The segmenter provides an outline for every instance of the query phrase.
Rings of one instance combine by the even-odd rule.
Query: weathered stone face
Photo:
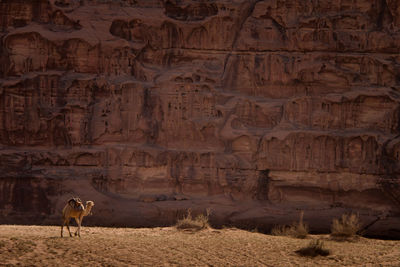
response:
[[[400,189],[399,185],[400,17],[400,3],[391,0],[329,1],[222,1],[66,0],[48,1],[8,0],[0,2],[0,169],[0,222],[56,223],[66,199],[75,195],[95,201],[94,216],[87,219],[88,223],[107,225],[156,225],[172,223],[187,207],[199,211],[209,207],[214,211],[212,219],[217,224],[256,225],[260,228],[295,220],[298,209],[304,209],[312,229],[327,230],[333,217],[347,211],[359,212],[366,223],[383,213],[391,214],[384,224],[377,223],[371,231],[386,231],[399,221]]]

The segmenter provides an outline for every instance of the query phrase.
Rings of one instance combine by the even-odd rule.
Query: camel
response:
[[[63,237],[63,226],[66,225],[71,238],[72,236],[69,226],[70,219],[73,218],[76,220],[78,227],[75,233],[75,237],[77,234],[80,238],[80,231],[82,220],[84,216],[91,215],[91,210],[94,205],[94,201],[86,201],[86,207],[83,206],[82,201],[78,198],[73,198],[69,200],[68,201],[63,210],[63,214],[62,216],[63,222],[61,228],[61,237]]]

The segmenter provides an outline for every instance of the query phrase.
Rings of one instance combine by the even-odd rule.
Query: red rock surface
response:
[[[188,208],[200,212],[209,207],[213,212],[211,219],[216,224],[232,224],[262,229],[296,219],[300,209],[305,211],[305,219],[315,231],[328,230],[333,217],[352,211],[358,212],[366,225],[382,214],[389,215],[368,229],[371,234],[400,235],[399,204],[400,102],[400,3],[394,0],[266,1],[224,0],[220,1],[136,0],[107,1],[93,0],[2,0],[0,4],[0,169],[0,223],[58,223],[61,210],[67,198],[75,195],[95,201],[94,216],[86,218],[86,223],[95,225],[144,226],[170,224]]]

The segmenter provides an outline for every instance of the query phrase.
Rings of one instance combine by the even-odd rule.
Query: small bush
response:
[[[292,233],[296,230],[294,230],[292,225],[278,225],[271,229],[271,234],[277,236],[292,236]]]
[[[338,239],[343,238],[343,239],[347,239],[356,236],[359,232],[362,226],[359,219],[359,216],[353,213],[349,215],[344,213],[340,219],[334,219],[332,224],[331,231],[331,237]]]
[[[324,248],[324,244],[323,241],[319,240],[312,240],[308,245],[308,246],[295,251],[296,253],[302,256],[311,257],[322,256],[326,256],[330,254],[330,252],[329,250]]]
[[[210,211],[211,210],[207,209],[206,215],[201,214],[194,218],[193,218],[191,214],[191,210],[189,209],[186,216],[182,219],[177,220],[176,228],[180,230],[192,230],[196,231],[206,229],[210,227],[209,223],[209,219]]]
[[[19,240],[13,245],[15,245],[13,250],[17,253],[19,254],[28,253],[34,251],[36,245],[33,241],[27,240]]]
[[[308,225],[303,222],[303,218],[304,212],[302,211],[301,210],[299,222],[295,222],[290,225],[280,225],[275,227],[271,230],[271,234],[273,235],[282,236],[291,236],[296,238],[300,238],[302,239],[307,237],[308,235]]]

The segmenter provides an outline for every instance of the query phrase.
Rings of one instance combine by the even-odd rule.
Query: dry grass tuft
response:
[[[308,257],[325,256],[326,256],[330,254],[330,252],[329,250],[324,248],[324,243],[323,241],[318,239],[319,240],[313,240],[309,243],[307,247],[302,248],[294,252],[302,256]]]
[[[34,251],[34,249],[36,246],[37,245],[33,242],[29,240],[21,240],[17,242],[15,248],[17,252],[22,253],[28,253]]]
[[[337,240],[347,240],[353,237],[357,236],[362,226],[360,222],[359,217],[357,214],[351,213],[353,214],[343,214],[341,218],[339,219],[334,219],[331,228],[331,237]]]
[[[199,215],[194,218],[192,216],[191,211],[192,210],[188,209],[187,214],[184,218],[177,221],[176,228],[180,230],[188,230],[197,231],[210,228],[209,221],[210,210],[208,209],[207,208],[206,215],[202,214]]]
[[[290,236],[303,239],[307,237],[308,235],[308,225],[303,222],[303,218],[304,212],[302,211],[301,210],[299,222],[295,222],[290,225],[280,225],[276,226],[271,230],[271,234],[273,235],[280,236]]]

